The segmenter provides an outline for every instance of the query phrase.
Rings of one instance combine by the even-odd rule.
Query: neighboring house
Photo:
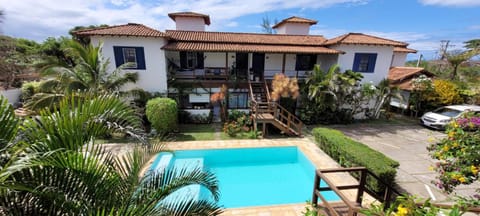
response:
[[[140,24],[130,24],[77,31],[75,34],[80,37],[89,37],[93,44],[103,43],[103,55],[112,60],[112,68],[131,61],[133,67],[128,70],[137,70],[140,76],[137,86],[148,91],[168,92],[172,97],[177,97],[181,107],[195,114],[210,112],[211,107],[209,99],[211,94],[218,92],[222,84],[227,84],[229,88],[228,108],[249,110],[252,97],[256,102],[268,100],[265,96],[267,89],[262,84],[270,81],[277,72],[296,78],[301,82],[317,63],[325,71],[334,64],[339,64],[341,70],[352,70],[363,73],[365,82],[378,82],[386,78],[390,67],[395,66],[403,66],[407,53],[413,53],[417,51],[408,48],[406,43],[359,33],[351,33],[328,40],[320,35],[309,35],[310,26],[318,21],[297,17],[291,17],[283,20],[274,26],[277,34],[218,32],[205,31],[205,26],[211,24],[209,15],[190,12],[179,13],[170,13],[169,17],[176,22],[176,30],[168,30],[161,32]]]
[[[390,105],[403,109],[408,109],[410,93],[413,89],[412,80],[420,76],[420,75],[424,75],[428,77],[434,77],[434,75],[423,68],[417,67],[392,67],[389,72],[388,77],[389,82],[390,80],[390,85],[398,87],[401,91],[402,99],[404,100],[398,100],[400,99],[393,98]]]

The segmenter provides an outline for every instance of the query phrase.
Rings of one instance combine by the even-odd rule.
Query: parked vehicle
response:
[[[471,112],[474,114],[480,114],[480,106],[474,105],[452,105],[448,106],[441,107],[433,111],[425,113],[420,119],[421,123],[426,126],[431,128],[438,129],[445,129],[445,127],[449,122],[466,114]]]

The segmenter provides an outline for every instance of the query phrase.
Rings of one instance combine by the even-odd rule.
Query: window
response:
[[[372,73],[374,72],[377,55],[376,53],[355,53],[354,61],[353,65],[352,70],[356,72]]]
[[[181,68],[186,69],[203,69],[204,61],[203,52],[180,52],[180,60]]]
[[[118,67],[127,63],[128,63],[128,69],[139,69],[144,70],[146,69],[145,64],[145,59],[144,48],[142,47],[131,47],[119,46],[115,46],[113,48],[114,50],[114,54],[116,67]]]
[[[248,93],[244,92],[238,93],[240,92],[231,92],[230,94],[229,92],[228,108],[233,109],[244,109],[248,108]]]
[[[300,71],[307,71],[312,70],[317,59],[317,56],[313,54],[298,54],[296,57],[296,63],[295,70]]]
[[[122,51],[123,51],[123,55],[124,63],[127,64],[128,64],[128,68],[137,68],[136,50],[135,48],[123,48]]]

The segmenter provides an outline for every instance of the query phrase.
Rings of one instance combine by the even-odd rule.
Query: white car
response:
[[[420,119],[421,123],[426,126],[431,128],[438,129],[444,129],[447,124],[454,119],[458,118],[467,113],[472,112],[475,114],[480,114],[480,106],[474,105],[451,105],[447,106],[441,107],[433,111],[425,113]]]

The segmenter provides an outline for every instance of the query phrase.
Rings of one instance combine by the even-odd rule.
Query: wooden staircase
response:
[[[255,131],[258,123],[263,123],[263,134],[265,134],[266,124],[271,124],[279,129],[284,133],[291,136],[302,136],[302,129],[303,125],[302,121],[279,104],[276,102],[271,100],[268,86],[266,81],[261,82],[249,82],[249,91],[251,99],[251,109],[253,117]]]

